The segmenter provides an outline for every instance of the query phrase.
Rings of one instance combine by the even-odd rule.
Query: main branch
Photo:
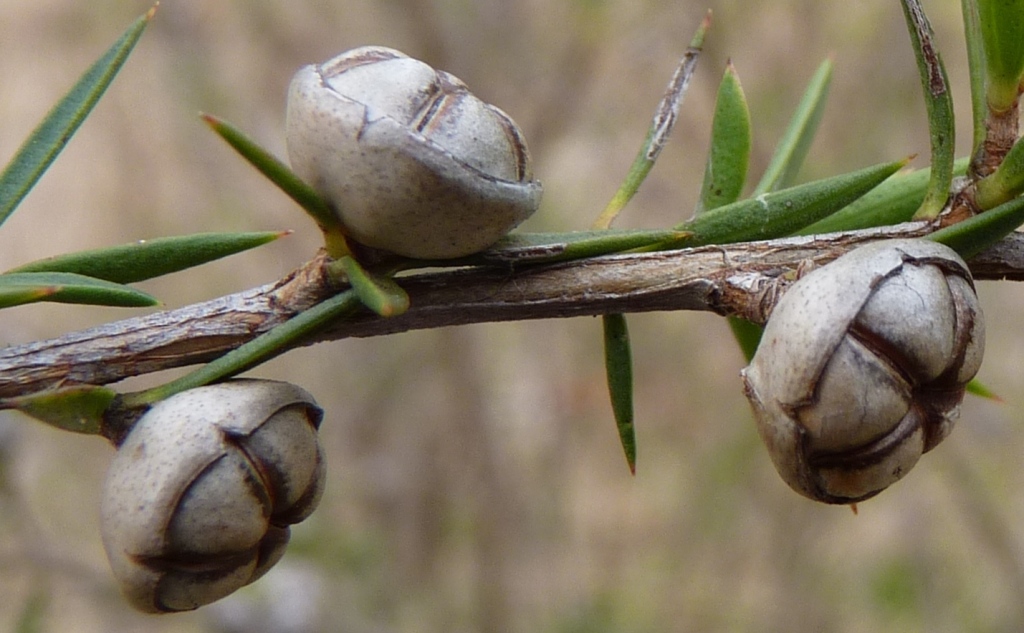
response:
[[[697,310],[740,316],[763,324],[776,294],[794,278],[790,273],[800,267],[825,264],[858,244],[878,239],[922,236],[929,230],[923,222],[847,233],[650,253],[613,255],[553,264],[475,267],[409,274],[399,279],[411,297],[411,308],[401,316],[383,319],[366,312],[332,324],[300,345],[353,337],[365,337],[462,324],[665,310]],[[276,283],[178,309],[120,321],[51,339],[0,349],[0,399],[73,384],[108,384],[136,375],[211,361],[343,289],[331,283],[321,255]],[[1024,235],[1014,234],[969,262],[976,279],[1024,279]]]

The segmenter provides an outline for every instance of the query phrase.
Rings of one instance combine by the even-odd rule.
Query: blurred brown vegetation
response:
[[[743,362],[722,319],[706,314],[646,314],[630,318],[636,364],[639,471],[630,478],[616,436],[603,385],[599,320],[589,319],[487,325],[340,342],[294,352],[252,372],[306,386],[328,410],[323,430],[330,466],[328,494],[316,515],[295,529],[289,554],[267,578],[220,604],[191,614],[154,618],[136,614],[121,600],[107,570],[96,521],[100,485],[113,451],[99,440],[63,434],[11,414],[0,419],[0,630],[10,630],[31,597],[46,596],[45,631],[163,632],[618,631],[1017,631],[1024,625],[1024,469],[1021,465],[1024,338],[1015,317],[1024,305],[1024,290],[1013,283],[981,286],[989,321],[989,353],[980,378],[1008,401],[1002,405],[970,398],[957,431],[905,480],[853,512],[804,500],[783,485],[759,443],[737,376]],[[515,117],[527,134],[547,196],[531,230],[563,230],[588,227],[630,164],[664,84],[708,5],[716,18],[672,142],[620,225],[656,227],[689,218],[699,186],[715,89],[727,58],[735,63],[748,95],[755,129],[754,180],[818,62],[832,54],[837,65],[830,104],[803,176],[818,177],[928,150],[926,121],[898,2],[591,0],[289,0],[165,1],[135,53],[90,120],[0,234],[0,269],[58,252],[194,231],[296,228],[296,234],[264,249],[146,285],[172,308],[264,283],[284,274],[317,249],[317,233],[288,200],[222,145],[196,118],[200,110],[226,117],[283,156],[283,96],[296,68],[364,43],[392,46],[448,70]],[[6,160],[51,104],[147,4],[121,1],[7,0],[0,5],[0,160]],[[21,343],[135,313],[77,307],[31,306],[0,314],[1,344]],[[956,90],[961,154],[967,151],[969,117],[958,3],[927,2]],[[132,381],[125,389],[152,383],[161,376]]]

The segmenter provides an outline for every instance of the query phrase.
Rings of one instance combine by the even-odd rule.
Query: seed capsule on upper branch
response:
[[[308,518],[320,500],[326,471],[316,433],[323,413],[308,392],[287,383],[259,380],[237,380],[185,391],[155,404],[136,424],[119,448],[105,480],[101,509],[101,526],[104,545],[115,577],[132,605],[145,612],[186,611],[213,602],[258,579],[282,557],[290,535],[289,526]]]
[[[873,496],[905,475],[921,456],[946,437],[957,419],[966,384],[975,376],[981,364],[984,346],[984,322],[970,273],[962,259],[948,247],[926,240],[887,240],[860,247],[797,280],[779,300],[768,321],[757,353],[743,373],[746,394],[752,405],[759,432],[781,477],[798,493],[826,503],[853,503]]]
[[[539,207],[542,185],[533,179],[529,153],[519,128],[503,111],[476,98],[461,80],[392,49],[372,46],[347,51],[324,63],[303,67],[292,80],[288,98],[286,137],[292,169],[322,194],[333,208],[348,235],[360,243],[409,257],[431,259],[461,257],[487,248],[532,214]]]

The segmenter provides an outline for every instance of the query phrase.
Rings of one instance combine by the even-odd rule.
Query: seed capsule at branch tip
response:
[[[754,359],[742,374],[759,432],[780,475],[796,492],[826,503],[847,504],[870,498],[905,475],[921,457],[949,434],[957,418],[966,386],[980,368],[984,349],[984,319],[967,265],[949,247],[926,240],[885,240],[860,247],[797,280],[779,300],[770,317]]]
[[[142,611],[159,613],[189,610],[211,603],[258,579],[282,557],[290,535],[289,526],[307,518],[317,506],[323,490],[325,470],[317,432],[323,413],[310,394],[289,383],[261,380],[235,380],[182,392],[156,404],[142,416],[120,446],[107,474],[101,505],[102,538],[115,578],[131,604]]]
[[[539,206],[542,190],[540,182],[533,179],[530,157],[521,131],[507,114],[475,97],[460,79],[389,48],[371,46],[347,51],[322,64],[306,66],[294,76],[289,90],[286,123],[287,148],[293,170],[322,194],[335,211],[348,236],[363,244],[413,258],[435,259],[461,257],[487,248],[532,214]]]

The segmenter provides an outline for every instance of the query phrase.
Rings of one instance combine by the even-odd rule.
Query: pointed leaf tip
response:
[[[713,12],[711,8],[708,8],[699,26],[690,43],[690,48],[701,48],[703,45],[703,41],[711,25],[712,21]]]
[[[626,319],[623,314],[608,314],[603,317],[603,327],[607,383],[618,434],[630,472],[635,476],[636,468],[637,446],[635,432],[633,393],[632,355]]]
[[[123,65],[141,36],[148,22],[148,14],[136,20],[122,34],[80,77],[72,87],[53,107],[23,143],[9,163],[0,172],[0,224],[4,223],[34,186],[61,152],[100,99]]]
[[[872,166],[856,171],[741,200],[709,211],[675,228],[694,232],[687,246],[727,243],[774,238],[788,235],[824,218],[864,195],[906,165],[906,159]]]
[[[290,231],[226,233],[204,233],[143,240],[116,246],[75,252],[34,261],[7,272],[61,272],[74,273],[117,283],[132,283],[176,272],[197,266],[264,245],[292,232]]]
[[[241,156],[279,188],[302,208],[317,224],[325,234],[325,240],[330,241],[330,233],[341,232],[340,221],[331,208],[319,193],[292,171],[290,167],[256,142],[235,126],[213,115],[200,112],[200,118]]]
[[[682,101],[694,72],[697,59],[700,54],[705,32],[710,22],[710,10],[694,35],[687,50],[677,66],[656,109],[644,141],[625,178],[611,200],[592,225],[593,229],[608,229],[622,210],[635,194],[647,176],[667,142],[677,120]]]
[[[966,388],[967,393],[1002,404],[1007,403],[1004,399],[993,391],[987,386],[979,381],[975,378],[969,382]]]
[[[931,168],[929,182],[922,204],[913,217],[917,220],[931,220],[938,216],[948,200],[953,176],[955,130],[952,99],[944,65],[933,40],[934,34],[930,23],[919,0],[901,0],[904,15],[918,67],[928,118],[930,137]]]
[[[735,202],[739,197],[745,184],[752,144],[751,122],[747,103],[735,67],[730,60],[727,65],[718,89],[712,124],[711,141],[706,162],[702,185],[695,214],[699,215],[709,210]]]

